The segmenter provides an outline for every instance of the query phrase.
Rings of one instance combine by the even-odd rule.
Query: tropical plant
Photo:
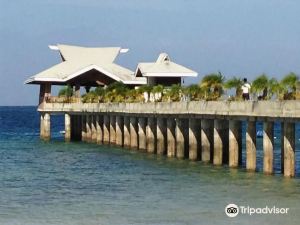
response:
[[[283,99],[283,95],[284,89],[281,83],[276,80],[278,79],[272,78],[268,81],[268,94],[267,98],[270,99],[275,96],[276,98],[281,100]]]
[[[71,86],[69,85],[68,85],[64,87],[59,90],[58,96],[61,97],[71,97],[73,94],[73,90]]]
[[[251,92],[256,94],[257,95],[259,100],[265,100],[267,98],[268,92],[267,94],[268,90],[269,82],[268,77],[264,74],[263,74],[259,76],[252,82],[251,91]]]
[[[124,83],[120,82],[114,82],[106,87],[105,91],[106,93],[104,99],[105,102],[121,102],[125,100],[126,94],[129,88]]]
[[[217,74],[211,74],[204,76],[200,84],[201,89],[203,89],[205,93],[205,98],[208,100],[216,100],[221,97],[222,93],[223,95],[223,89],[224,77],[220,72]]]
[[[153,87],[151,93],[153,95],[154,99],[154,101],[158,101],[158,102],[162,100],[162,96],[164,88],[163,85],[157,85]]]
[[[99,97],[95,91],[89,91],[89,92],[83,95],[82,98],[82,102],[85,103],[98,103],[99,101]]]
[[[282,79],[281,83],[284,89],[284,99],[287,100],[295,99],[296,95],[297,84],[299,80],[299,77],[294,73],[292,72],[288,74]]]
[[[242,90],[241,88],[243,84],[243,80],[240,78],[234,77],[230,79],[225,82],[224,87],[226,89],[235,89],[235,99],[240,99],[242,96]]]
[[[193,85],[188,86],[183,89],[183,93],[188,96],[189,96],[190,100],[199,100],[203,98],[204,96],[203,90],[198,86],[200,85],[195,84],[191,84]]]
[[[166,90],[163,96],[163,101],[180,101],[182,94],[182,86],[181,88],[180,84],[173,84],[172,86],[167,89]]]

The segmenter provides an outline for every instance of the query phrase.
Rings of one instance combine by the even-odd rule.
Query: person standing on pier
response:
[[[242,90],[242,94],[243,100],[250,100],[250,93],[251,85],[248,83],[247,78],[245,78],[243,79],[244,83],[241,88]]]

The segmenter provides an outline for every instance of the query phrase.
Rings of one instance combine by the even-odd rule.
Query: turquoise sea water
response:
[[[52,141],[47,143],[39,140],[39,117],[35,107],[0,107],[0,224],[34,225],[51,224],[83,224],[87,225],[102,224],[124,225],[135,224],[141,225],[148,224],[164,224],[168,225],[187,224],[294,224],[300,223],[299,134],[297,132],[297,179],[286,179],[279,174],[280,166],[279,128],[277,124],[275,134],[276,138],[275,161],[276,174],[272,176],[266,176],[260,173],[248,173],[243,169],[230,169],[226,167],[215,167],[198,162],[191,162],[184,160],[168,159],[134,151],[91,144],[77,143],[65,143],[59,131],[63,130],[63,119],[55,116],[52,120]],[[228,218],[224,211],[225,206],[230,203],[246,206],[257,207],[290,207],[288,215],[239,215],[234,218]],[[258,157],[258,162],[261,169],[261,148]],[[258,139],[258,146],[261,146],[261,139]]]

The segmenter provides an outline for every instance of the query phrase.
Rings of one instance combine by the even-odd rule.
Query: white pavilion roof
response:
[[[119,47],[95,48],[90,48],[66,45],[59,45],[55,46],[50,46],[51,49],[59,50],[60,53],[63,60],[64,61],[47,69],[31,77],[24,82],[27,84],[33,83],[48,82],[53,82],[64,83],[71,79],[84,73],[94,69],[104,74],[117,81],[120,81],[126,84],[146,84],[146,78],[140,77],[139,78],[134,76],[134,72],[126,68],[116,64],[114,61],[122,49]]]
[[[175,63],[170,60],[169,56],[165,53],[161,53],[156,61],[157,62],[149,63],[139,63],[136,70],[136,76],[139,70],[143,76],[148,77],[186,77],[188,76],[195,77],[199,74],[198,73],[192,70],[181,65]]]

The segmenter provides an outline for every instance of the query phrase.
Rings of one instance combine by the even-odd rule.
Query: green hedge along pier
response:
[[[256,121],[263,121],[263,172],[271,175],[274,171],[274,121],[281,121],[281,164],[283,176],[290,177],[295,177],[295,147],[295,125],[300,119],[300,100],[280,101],[201,101],[169,102],[107,103],[81,103],[80,88],[89,87],[106,86],[116,81],[121,82],[133,88],[147,84],[153,85],[160,84],[164,85],[181,84],[183,77],[197,76],[197,73],[170,60],[169,56],[165,53],[160,54],[155,63],[139,63],[135,72],[129,70],[114,63],[117,54],[128,51],[120,48],[86,48],[74,46],[58,45],[49,48],[60,51],[62,62],[28,79],[25,84],[40,84],[39,106],[38,110],[41,116],[40,135],[42,139],[49,140],[51,135],[50,127],[51,115],[64,114],[65,118],[65,141],[76,140],[100,144],[109,144],[118,146],[180,159],[199,160],[217,165],[227,164],[231,167],[240,167],[242,162],[242,121],[246,121],[246,170],[255,171],[257,167]],[[70,102],[59,102],[52,100],[58,97],[51,96],[51,85],[68,85],[73,87],[74,97]]]

